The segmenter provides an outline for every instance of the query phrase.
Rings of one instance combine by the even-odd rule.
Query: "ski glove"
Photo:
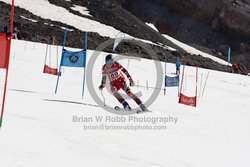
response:
[[[130,86],[133,86],[131,87],[135,86],[135,83],[131,78],[130,82]]]
[[[98,88],[100,89],[98,90],[101,90],[105,87],[102,85],[101,84]]]

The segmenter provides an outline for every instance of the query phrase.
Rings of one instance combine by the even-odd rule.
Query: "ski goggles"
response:
[[[110,60],[106,61],[106,64],[110,65],[113,64],[113,59],[108,59]]]

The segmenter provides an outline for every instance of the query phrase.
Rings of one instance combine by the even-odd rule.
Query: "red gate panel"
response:
[[[7,37],[6,33],[0,33],[0,68],[7,68],[7,62],[8,64],[7,59],[7,53],[6,55],[7,47]]]
[[[58,75],[58,71],[57,68],[52,68],[46,65],[44,65],[44,68],[43,73],[45,73],[55,75],[57,76]]]
[[[196,107],[196,98],[197,100],[196,96],[194,97],[189,97],[185,95],[184,95],[181,93],[180,92],[179,103],[191,106]]]

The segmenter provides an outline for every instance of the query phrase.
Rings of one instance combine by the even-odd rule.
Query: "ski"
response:
[[[148,112],[153,112],[149,110],[144,111],[140,110],[137,110],[136,113],[139,114],[145,113]]]
[[[127,110],[118,106],[115,106],[114,109],[118,111],[133,111],[137,113],[138,114],[146,113],[147,112],[152,112],[149,110],[143,111],[139,109],[135,110],[136,109]]]
[[[130,111],[132,111],[132,109],[125,109],[118,106],[115,106],[114,109],[117,110]]]

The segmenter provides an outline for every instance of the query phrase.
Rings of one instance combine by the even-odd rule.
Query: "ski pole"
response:
[[[202,93],[201,98],[203,98],[203,96],[207,82],[209,76],[209,72],[208,72],[205,83]]]
[[[202,81],[203,73],[201,73],[201,78],[200,87],[199,94],[199,98],[201,98],[202,86]]]
[[[105,106],[106,106],[105,102],[105,98],[103,94],[103,91],[101,89],[101,94],[103,99],[104,105]]]

